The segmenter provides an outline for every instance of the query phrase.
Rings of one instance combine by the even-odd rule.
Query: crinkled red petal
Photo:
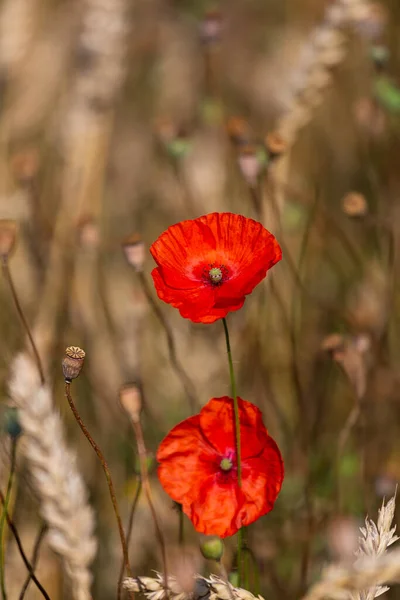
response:
[[[226,396],[219,398],[213,398],[204,406],[200,412],[200,426],[203,433],[208,441],[215,450],[223,455],[228,448],[234,450],[235,446],[234,411],[232,398]],[[255,405],[238,397],[240,419],[241,445],[242,459],[258,456],[262,451],[266,444],[269,436],[267,430],[263,424],[261,411]]]
[[[174,427],[164,439],[158,448],[157,457],[159,463],[158,474],[162,486],[172,499],[180,503],[187,502],[198,496],[200,483],[206,478],[214,473],[219,464],[218,457],[213,449],[204,438],[199,427],[199,414],[185,420]]]
[[[182,508],[185,513],[191,520],[196,530],[201,533],[208,535],[215,535],[222,538],[233,535],[237,532],[241,525],[238,516],[238,511],[243,502],[243,494],[236,483],[232,483],[222,484],[217,481],[216,475],[212,475],[201,482],[198,495],[194,501],[184,503]]]

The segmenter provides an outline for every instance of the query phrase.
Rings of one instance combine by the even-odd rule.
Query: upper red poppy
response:
[[[157,455],[159,463],[158,473],[162,486],[172,499],[181,504],[184,512],[188,515],[197,531],[209,535],[224,537],[235,534],[242,526],[248,525],[271,510],[282,485],[283,475],[283,463],[279,449],[265,428],[260,410],[252,404],[239,398],[242,461],[242,488],[238,486],[235,440],[233,401],[230,397],[212,398],[198,414],[185,420],[172,429],[160,445]]]
[[[281,249],[275,237],[258,222],[240,215],[229,213],[212,213],[196,219],[183,221],[170,227],[153,243],[150,250],[158,266],[151,272],[158,296],[166,302],[179,309],[182,316],[196,322],[211,323],[242,307],[245,298],[266,275],[267,271],[282,258]]]

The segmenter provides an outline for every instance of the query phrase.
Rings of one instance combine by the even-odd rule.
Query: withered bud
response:
[[[226,125],[226,129],[232,143],[237,144],[248,144],[252,136],[250,127],[247,121],[240,117],[230,117],[227,121]]]
[[[220,12],[216,10],[209,10],[205,15],[200,25],[200,35],[202,40],[204,44],[217,44],[220,40],[222,29],[222,17]]]
[[[268,152],[271,158],[279,156],[284,153],[288,149],[288,145],[284,138],[283,138],[279,132],[273,131],[268,133],[265,139],[265,145]]]
[[[0,219],[0,257],[4,259],[8,258],[8,257],[14,249],[17,236],[17,223],[12,220]]]
[[[62,361],[63,374],[66,382],[69,383],[74,379],[78,377],[82,369],[85,357],[85,352],[81,348],[74,346],[68,346],[65,351],[65,355]]]
[[[25,184],[32,180],[38,173],[40,162],[38,149],[34,147],[26,148],[16,153],[11,160],[11,170],[16,180],[21,183]]]
[[[77,228],[79,240],[80,244],[85,248],[94,248],[98,247],[100,240],[99,228],[97,223],[92,217],[88,215],[83,217],[78,221]]]
[[[128,263],[138,272],[142,272],[145,259],[145,249],[144,244],[140,236],[136,233],[129,236],[123,240],[122,245],[123,250]]]
[[[253,145],[248,145],[240,149],[238,156],[238,164],[243,176],[247,183],[251,186],[255,186],[262,167],[259,158],[257,154],[257,150]]]
[[[350,192],[343,198],[342,202],[342,206],[344,213],[348,216],[352,218],[365,216],[368,210],[367,203],[365,197],[361,193],[355,192]]]
[[[337,351],[343,349],[345,344],[345,340],[343,335],[336,333],[334,333],[329,335],[324,338],[321,344],[321,350],[328,352],[332,352]]]
[[[122,386],[119,393],[119,399],[122,407],[127,413],[133,422],[139,422],[140,418],[140,414],[142,407],[142,397],[141,392],[139,388],[136,384],[127,384]]]
[[[214,536],[203,539],[200,544],[200,549],[202,554],[206,559],[220,561],[222,557],[224,550],[224,545],[222,540],[219,537]]]

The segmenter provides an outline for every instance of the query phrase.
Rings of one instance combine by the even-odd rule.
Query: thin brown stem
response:
[[[165,332],[171,365],[181,381],[187,396],[189,402],[190,410],[194,413],[198,410],[199,404],[193,384],[180,362],[177,356],[175,341],[170,327],[163,313],[154,299],[145,276],[143,272],[139,272],[138,277],[144,293],[148,301]]]
[[[73,401],[70,391],[70,383],[66,381],[65,384],[65,394],[71,409],[78,424],[94,450],[96,453],[99,459],[105,474],[114,511],[117,521],[121,544],[126,570],[129,576],[131,576],[131,572],[129,560],[128,550],[118,505],[114,486],[109,468],[105,458],[100,448],[94,440],[83,422],[77,409]],[[122,590],[122,585],[118,584],[118,599],[120,599]]]
[[[9,527],[13,535],[16,542],[22,559],[29,573],[32,580],[35,584],[46,600],[50,600],[50,598],[46,591],[38,580],[34,572],[34,569],[27,557],[23,548],[21,540],[17,529],[14,523],[6,511],[6,519]],[[0,489],[0,501],[4,507],[5,502],[5,498],[3,494]]]
[[[18,296],[11,274],[8,262],[8,256],[2,256],[2,267],[4,275],[8,283],[13,299],[16,308],[31,345],[37,366],[42,386],[45,382],[44,371],[39,354],[38,350],[35,343],[28,323],[21,305]]]
[[[164,582],[165,592],[168,598],[168,575],[167,566],[166,547],[164,537],[159,523],[152,496],[147,464],[147,454],[142,427],[139,419],[131,418],[131,420],[136,439],[140,465],[141,479],[143,488],[145,492],[154,523],[159,544],[161,549],[164,572]]]
[[[39,531],[34,545],[31,564],[32,568],[32,573],[36,568],[39,556],[40,547],[41,543],[45,536],[47,532],[48,528],[46,524],[42,524],[42,525]],[[28,589],[30,583],[33,578],[31,572],[29,572],[22,589],[18,600],[23,600]]]
[[[136,509],[139,499],[142,488],[141,480],[139,480],[134,498],[132,503],[128,521],[128,524],[126,532],[126,540],[128,548],[130,542],[133,526],[133,520]],[[121,568],[118,583],[119,586],[122,585],[122,581],[124,573],[125,567],[125,563],[123,559],[121,566]]]

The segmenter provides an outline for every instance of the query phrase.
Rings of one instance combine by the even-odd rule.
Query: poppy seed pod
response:
[[[62,361],[63,374],[66,382],[69,383],[74,379],[78,377],[82,369],[85,357],[85,352],[81,348],[74,346],[68,346],[65,351],[65,355]]]
[[[128,263],[138,272],[142,272],[145,258],[144,244],[139,234],[134,233],[123,240],[122,245],[123,250]]]
[[[0,257],[4,259],[8,258],[15,246],[16,239],[17,235],[17,223],[12,220],[0,219]]]

